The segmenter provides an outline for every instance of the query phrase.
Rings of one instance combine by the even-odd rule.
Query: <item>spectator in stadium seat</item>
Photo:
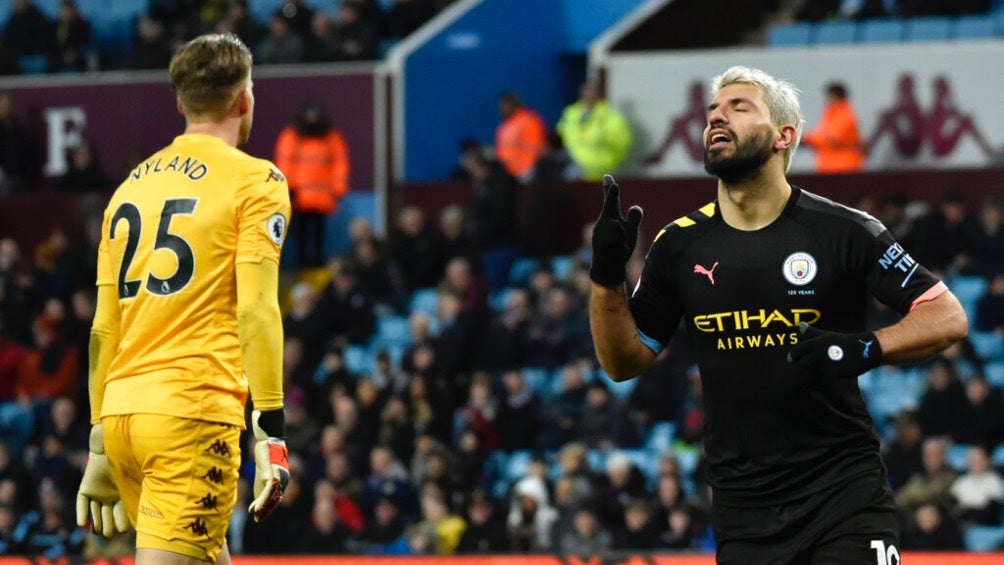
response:
[[[1004,199],[996,197],[987,197],[983,201],[978,213],[972,251],[973,272],[988,276],[995,273],[1004,272]]]
[[[951,503],[950,488],[959,474],[947,465],[946,453],[948,444],[945,440],[938,438],[927,438],[922,445],[922,456],[923,472],[910,478],[908,482],[897,491],[895,496],[897,504],[907,512],[912,513],[921,506],[927,504],[933,504],[948,508]]]
[[[11,10],[7,18],[1,41],[5,47],[15,58],[27,55],[48,55],[51,51],[53,42],[52,23],[39,9],[33,0],[15,0],[10,4]]]
[[[319,292],[308,282],[302,281],[293,285],[289,293],[289,307],[283,319],[283,329],[285,338],[294,338],[300,340],[306,349],[305,356],[309,362],[316,362],[320,357],[325,342],[323,332],[324,322],[318,309]]]
[[[512,176],[522,182],[529,181],[535,165],[546,149],[547,127],[542,117],[535,111],[527,107],[516,93],[508,91],[501,94],[499,100],[499,111],[502,119],[496,129],[495,138],[495,154],[497,159]]]
[[[928,503],[921,506],[911,513],[911,519],[909,524],[904,530],[902,536],[902,548],[911,551],[950,551],[963,549],[963,541],[961,533],[956,525],[948,516],[946,511],[938,505],[933,503]]]
[[[510,546],[506,533],[504,520],[496,511],[495,503],[484,491],[474,490],[466,500],[465,511],[467,527],[462,536],[456,554],[496,554],[505,553]]]
[[[463,518],[453,513],[449,505],[447,497],[436,485],[427,483],[422,489],[420,500],[422,515],[422,520],[419,524],[426,523],[432,526],[435,532],[434,553],[438,555],[451,555],[455,553],[467,525]]]
[[[84,532],[67,521],[67,498],[61,493],[52,481],[43,479],[38,486],[39,506],[37,520],[32,523],[25,538],[24,552],[33,555],[44,555],[51,559],[79,554],[83,546]]]
[[[578,172],[578,176],[588,181],[600,180],[603,174],[614,174],[626,158],[633,142],[633,138],[629,123],[623,115],[612,107],[602,95],[600,84],[594,81],[588,81],[581,86],[578,100],[564,109],[556,127],[564,145],[567,149]]]
[[[512,369],[504,372],[502,379],[504,392],[497,420],[505,424],[500,428],[500,449],[507,451],[533,449],[539,428],[539,424],[537,419],[539,411],[539,399],[537,393],[526,382],[520,369]]]
[[[625,508],[623,519],[624,526],[615,532],[614,539],[614,548],[624,550],[652,550],[659,546],[659,530],[652,518],[652,510],[650,504],[642,498],[629,501]]]
[[[955,503],[955,514],[959,523],[963,526],[976,525],[998,525],[1000,521],[1002,504],[1004,500],[1004,481],[992,466],[987,448],[981,445],[971,445],[968,451],[968,470],[954,481],[950,491]]]
[[[988,276],[988,287],[986,293],[978,299],[976,306],[976,314],[973,326],[980,331],[993,332],[1004,338],[1004,270],[998,272]]]
[[[360,492],[359,501],[367,521],[373,518],[377,500],[383,496],[392,495],[406,519],[416,518],[418,514],[417,499],[414,487],[411,483],[405,468],[388,447],[381,445],[376,445],[370,450],[369,461],[369,473]]]
[[[332,47],[331,56],[334,61],[361,61],[378,59],[379,37],[380,30],[377,23],[365,17],[365,7],[355,0],[346,0],[341,3],[338,12],[338,17],[331,30]]]
[[[510,505],[506,521],[508,534],[513,552],[522,553],[548,552],[556,548],[552,535],[552,529],[559,516],[557,511],[551,506],[546,483],[538,476],[527,476],[519,481],[513,488]]]
[[[959,440],[966,443],[981,445],[989,449],[1004,441],[1004,397],[999,390],[991,385],[983,374],[977,373],[969,378],[965,384],[967,398],[969,402],[968,424],[967,431]]]
[[[41,177],[41,165],[35,136],[14,110],[14,99],[10,93],[0,91],[0,170],[4,174],[0,184],[0,197],[25,190],[32,187]]]
[[[578,426],[578,440],[595,449],[609,449],[617,447],[629,447],[637,444],[637,439],[627,410],[610,392],[599,378],[590,385],[583,411]]]
[[[559,449],[563,445],[575,439],[577,435],[577,427],[587,397],[587,388],[583,373],[583,367],[578,363],[567,363],[560,370],[561,389],[554,397],[541,403],[540,431],[537,437],[536,445],[537,449],[548,451]]]
[[[83,16],[78,9],[74,0],[61,0],[57,14],[54,30],[53,52],[50,57],[49,72],[79,72],[87,70],[87,60],[88,52],[91,42],[91,25]]]
[[[347,543],[352,534],[346,525],[341,522],[333,501],[329,498],[315,498],[313,504],[309,526],[301,545],[300,552],[313,555],[326,554],[341,554],[347,551]]]
[[[971,268],[974,236],[977,231],[976,223],[969,213],[964,195],[960,191],[953,189],[945,193],[938,207],[923,217],[916,220],[908,244],[914,259],[932,270],[943,272],[951,272],[966,271]]]
[[[366,526],[361,538],[367,547],[375,547],[374,552],[378,553],[382,552],[379,548],[393,543],[402,538],[405,533],[406,523],[401,514],[398,503],[393,495],[383,495],[378,498],[375,505],[373,518],[366,521]]]
[[[501,312],[492,317],[486,336],[482,341],[478,365],[487,370],[497,370],[526,365],[526,345],[529,327],[534,314],[529,292],[521,288],[514,288],[507,291],[505,303]]]
[[[105,192],[111,188],[111,182],[105,174],[98,155],[97,150],[92,141],[85,139],[79,144],[68,151],[67,170],[58,180],[56,184],[57,189],[68,192]]]
[[[575,303],[573,295],[564,286],[555,286],[542,295],[538,316],[533,319],[528,330],[527,353],[527,365],[554,369],[574,360],[587,355],[591,351],[587,343],[589,339],[583,309]]]
[[[844,173],[861,171],[864,166],[866,155],[856,116],[848,96],[847,86],[840,82],[832,82],[826,86],[825,105],[821,119],[815,128],[803,134],[802,143],[816,152],[815,169],[816,173]]]
[[[256,45],[263,39],[264,31],[262,27],[256,19],[249,14],[247,0],[232,0],[229,4],[223,18],[218,21],[215,27],[216,33],[232,33],[236,35],[247,45]]]
[[[937,357],[928,367],[925,391],[921,397],[918,409],[918,416],[924,436],[936,436],[956,439],[966,435],[969,424],[968,419],[969,405],[965,391],[956,367],[951,361],[943,357]]]
[[[388,253],[390,258],[397,266],[404,281],[406,290],[410,293],[419,288],[430,288],[436,286],[442,276],[444,263],[440,243],[434,227],[428,224],[424,212],[416,206],[406,206],[398,213],[394,229],[388,239]]]
[[[694,512],[687,504],[679,503],[670,508],[665,522],[660,524],[662,528],[659,538],[659,548],[673,550],[686,550],[696,548],[699,542],[698,535],[698,524],[695,524]]]
[[[443,257],[447,262],[455,258],[462,258],[467,260],[476,271],[480,271],[476,244],[472,232],[468,225],[468,218],[463,208],[456,204],[450,204],[442,209],[439,215],[437,227],[442,241]]]
[[[310,516],[313,505],[312,497],[304,493],[303,461],[297,454],[289,453],[290,477],[280,504],[270,517],[270,523],[248,521],[244,534],[244,548],[246,554],[269,555],[284,555],[297,553],[301,548],[310,524]]]
[[[598,492],[596,510],[597,517],[603,526],[612,531],[616,531],[625,526],[624,516],[628,501],[638,499],[646,499],[650,496],[646,489],[645,477],[635,464],[625,454],[615,451],[607,459],[607,470]]]
[[[518,210],[518,183],[501,161],[490,158],[481,150],[468,150],[462,160],[463,167],[470,173],[474,196],[472,211],[472,220],[475,245],[480,263],[479,269],[485,282],[491,290],[498,290],[507,284],[510,267],[518,253],[516,229]]]
[[[60,335],[57,320],[46,312],[35,317],[32,323],[32,330],[35,342],[35,348],[27,352],[20,367],[16,392],[44,405],[58,397],[76,398],[76,379],[78,368],[79,354],[73,346]]]
[[[479,446],[485,450],[493,450],[499,447],[500,437],[498,415],[499,409],[498,402],[493,393],[490,373],[481,371],[474,374],[471,380],[467,403],[458,409],[455,418],[461,429],[472,431],[477,437]]]
[[[17,395],[17,383],[26,351],[22,346],[9,340],[4,333],[2,321],[0,319],[0,431],[5,439],[0,445],[6,444],[6,448],[12,451],[16,460],[20,460],[22,447],[32,433],[34,422],[34,416],[29,398]],[[9,455],[5,450],[0,456],[0,462],[9,461]],[[4,465],[0,464],[0,478],[3,478]]]
[[[307,409],[307,396],[301,389],[297,388],[288,389],[286,400],[286,441],[288,450],[306,457],[311,446],[315,444],[320,432],[318,424],[310,418]]]
[[[458,294],[462,300],[462,311],[468,316],[476,331],[481,331],[487,324],[489,318],[488,297],[488,288],[476,274],[474,266],[466,259],[462,257],[454,257],[446,263],[443,280],[440,286]]]
[[[923,473],[921,442],[923,436],[921,428],[915,412],[911,410],[904,410],[896,416],[894,423],[895,434],[891,441],[887,443],[883,452],[883,457],[887,470],[887,477],[892,489],[897,490],[916,474]]]
[[[167,68],[171,60],[172,50],[165,29],[164,23],[142,13],[136,20],[136,38],[129,56],[128,68],[133,70],[160,69]]]
[[[295,31],[280,9],[272,15],[268,22],[266,35],[256,47],[256,62],[263,65],[299,63],[303,61],[305,48],[303,37]]]
[[[281,6],[275,13],[280,15],[287,24],[291,32],[302,38],[306,37],[310,33],[310,29],[312,18],[314,11],[302,0],[283,0]]]
[[[354,266],[341,257],[335,257],[328,262],[328,269],[331,274],[331,279],[321,291],[317,304],[317,313],[324,329],[323,333],[346,345],[365,345],[376,331],[376,314],[372,300],[367,290],[359,285]]]
[[[602,553],[613,547],[613,536],[600,522],[595,511],[588,507],[578,509],[575,513],[572,532],[566,533],[564,537],[558,541],[557,549],[561,554],[589,557]]]

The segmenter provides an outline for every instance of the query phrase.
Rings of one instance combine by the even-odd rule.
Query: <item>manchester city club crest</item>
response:
[[[818,269],[816,260],[809,254],[805,252],[797,252],[788,256],[783,263],[782,271],[783,275],[788,282],[794,285],[803,286],[811,282],[816,276]]]

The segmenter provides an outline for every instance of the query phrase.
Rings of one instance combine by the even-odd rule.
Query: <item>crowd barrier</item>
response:
[[[592,556],[511,555],[441,556],[347,556],[338,555],[308,556],[233,556],[232,565],[347,565],[715,565],[713,555],[665,555],[642,553],[612,553]],[[1004,561],[1004,553],[924,553],[904,552],[901,561],[902,565],[1001,565]],[[133,565],[133,558],[121,558],[88,560],[64,558],[53,560],[37,557],[0,557],[0,565]]]

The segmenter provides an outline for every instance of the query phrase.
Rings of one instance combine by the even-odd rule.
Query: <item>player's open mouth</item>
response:
[[[709,134],[707,145],[707,149],[714,149],[723,147],[731,141],[731,139],[729,135],[722,131],[714,131]]]

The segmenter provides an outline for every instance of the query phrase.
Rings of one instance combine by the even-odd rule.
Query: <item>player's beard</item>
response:
[[[710,152],[705,146],[704,155],[704,167],[707,172],[714,175],[727,184],[734,184],[752,177],[773,156],[773,143],[767,132],[751,134],[746,140],[740,141],[735,135],[735,149],[731,156],[723,155],[722,151]]]

